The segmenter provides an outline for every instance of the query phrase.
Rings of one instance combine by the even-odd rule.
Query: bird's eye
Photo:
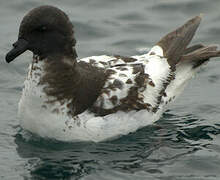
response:
[[[47,27],[45,26],[41,26],[35,29],[39,32],[43,32],[47,31]]]

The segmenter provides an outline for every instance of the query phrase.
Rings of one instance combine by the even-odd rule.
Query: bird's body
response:
[[[44,70],[45,63],[34,58],[30,66],[28,74],[19,104],[19,114],[22,127],[30,131],[43,137],[54,138],[63,141],[101,141],[111,138],[115,138],[121,135],[127,134],[147,125],[151,124],[160,118],[161,114],[165,111],[169,103],[173,101],[183,90],[186,83],[198,69],[191,70],[192,66],[186,65],[180,68],[176,77],[168,86],[164,94],[159,94],[163,88],[164,82],[167,82],[171,75],[171,71],[167,61],[161,56],[162,49],[156,46],[148,53],[140,56],[136,56],[129,58],[130,62],[124,62],[127,60],[122,57],[114,56],[94,56],[81,59],[78,62],[85,62],[92,66],[98,67],[102,69],[106,72],[112,72],[102,88],[100,94],[95,101],[93,105],[83,112],[77,115],[73,115],[70,110],[71,99],[65,99],[64,102],[54,101],[53,97],[46,94],[44,89],[48,84],[41,84],[41,79],[46,73]],[[134,80],[143,76],[143,82],[138,83]],[[137,93],[129,94],[129,90],[137,88]],[[125,108],[123,102],[127,99],[131,99]],[[152,51],[156,54],[150,55]],[[140,69],[143,68],[142,75]],[[157,100],[161,97],[160,101]]]
[[[104,70],[105,73],[111,72],[101,90],[99,95],[91,107],[79,114],[75,115],[69,111],[71,99],[66,99],[61,103],[58,101],[53,102],[54,98],[52,96],[48,96],[44,89],[48,84],[41,84],[41,79],[46,73],[44,70],[45,62],[34,59],[29,68],[27,79],[25,81],[25,85],[19,105],[19,112],[22,127],[42,136],[65,141],[89,140],[96,141],[103,140],[132,132],[157,120],[163,111],[164,110],[157,107],[157,96],[162,87],[158,86],[155,87],[154,82],[161,81],[161,86],[164,79],[163,78],[168,76],[169,68],[167,63],[159,57],[152,57],[148,54],[144,54],[146,55],[133,57],[134,62],[125,63],[120,57],[106,56],[95,56],[82,59],[80,61]],[[149,64],[151,66],[149,61],[152,61],[151,64],[160,66],[164,68],[164,72],[160,72],[153,71],[151,75]],[[126,107],[122,101],[131,98],[132,102],[127,102]],[[143,79],[139,84],[134,80],[139,78],[143,77]],[[129,91],[130,89],[134,89],[134,93],[130,96]],[[159,109],[153,113],[155,107]],[[143,72],[137,71],[143,68]],[[102,62],[108,62],[111,64],[106,64]]]
[[[117,137],[121,135],[127,134],[156,121],[166,109],[169,103],[173,101],[183,90],[186,84],[209,58],[219,56],[219,52],[216,46],[208,46],[198,45],[187,47],[193,36],[200,22],[201,18],[198,16],[189,21],[183,26],[161,39],[149,52],[142,55],[129,57],[117,56],[94,56],[76,60],[76,54],[75,49],[71,47],[75,45],[72,28],[66,16],[63,16],[63,12],[55,8],[48,6],[37,8],[33,10],[24,18],[20,31],[20,38],[15,46],[15,50],[11,51],[5,59],[9,62],[26,49],[33,51],[35,55],[30,65],[28,75],[25,81],[25,86],[19,104],[19,113],[21,126],[29,131],[44,137],[65,141],[101,141]],[[38,30],[41,26],[34,27],[37,31],[35,35],[29,34],[21,28],[29,28],[33,31],[33,27],[28,24],[35,18],[35,14],[46,13],[45,9],[53,12],[62,21],[67,21],[66,26],[68,30],[53,32],[55,31],[46,32],[42,29]],[[35,43],[35,36],[40,37],[45,44],[54,44],[48,49],[41,44]],[[47,29],[57,28],[56,24],[51,26],[51,16],[48,20],[50,22]],[[47,37],[54,37],[59,38],[55,40]]]

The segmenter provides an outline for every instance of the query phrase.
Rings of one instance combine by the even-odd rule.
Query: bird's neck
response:
[[[55,59],[64,57],[69,59],[74,60],[78,57],[77,54],[75,47],[75,44],[68,43],[66,44],[65,44],[61,47],[52,45],[50,46],[52,47],[54,46],[54,48],[49,49],[42,51],[36,51],[36,55],[33,55],[39,58],[41,60],[47,59],[51,59],[53,60]],[[62,54],[57,53],[59,52],[62,52]]]
[[[70,113],[74,116],[82,112],[92,105],[96,100],[102,88],[107,77],[106,76],[104,71],[95,67],[93,67],[85,63],[81,62],[77,63],[77,61],[71,57],[61,56],[52,56],[48,58],[41,60],[43,72],[40,78],[40,84],[44,86],[43,90],[48,97],[53,97],[54,101],[58,101],[62,103],[69,101],[69,107],[72,111]]]

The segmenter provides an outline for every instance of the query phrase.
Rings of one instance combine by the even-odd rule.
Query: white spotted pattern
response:
[[[134,80],[137,75],[132,73],[133,72],[133,68],[130,66],[126,66],[126,70],[119,70],[120,66],[118,67],[108,68],[114,71],[116,72],[110,76],[106,82],[103,88],[104,89],[105,89],[110,93],[104,93],[100,95],[95,104],[95,106],[99,106],[103,100],[104,104],[103,105],[104,109],[108,109],[115,108],[113,107],[119,105],[119,100],[126,97],[128,94],[129,89],[134,85]],[[122,84],[122,88],[114,88],[113,90],[110,88],[113,84],[115,80],[117,80]],[[115,104],[112,103],[110,99],[114,96],[116,96],[118,100]],[[126,82],[129,78],[132,82],[132,84],[127,84]],[[120,75],[123,74],[124,76]],[[104,97],[104,101],[103,99]]]

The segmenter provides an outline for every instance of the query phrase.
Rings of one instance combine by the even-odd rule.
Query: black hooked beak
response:
[[[10,63],[12,61],[21,54],[25,52],[28,48],[28,41],[27,41],[23,39],[18,39],[18,41],[16,41],[13,45],[13,49],[7,53],[6,58],[5,58],[7,63]]]

